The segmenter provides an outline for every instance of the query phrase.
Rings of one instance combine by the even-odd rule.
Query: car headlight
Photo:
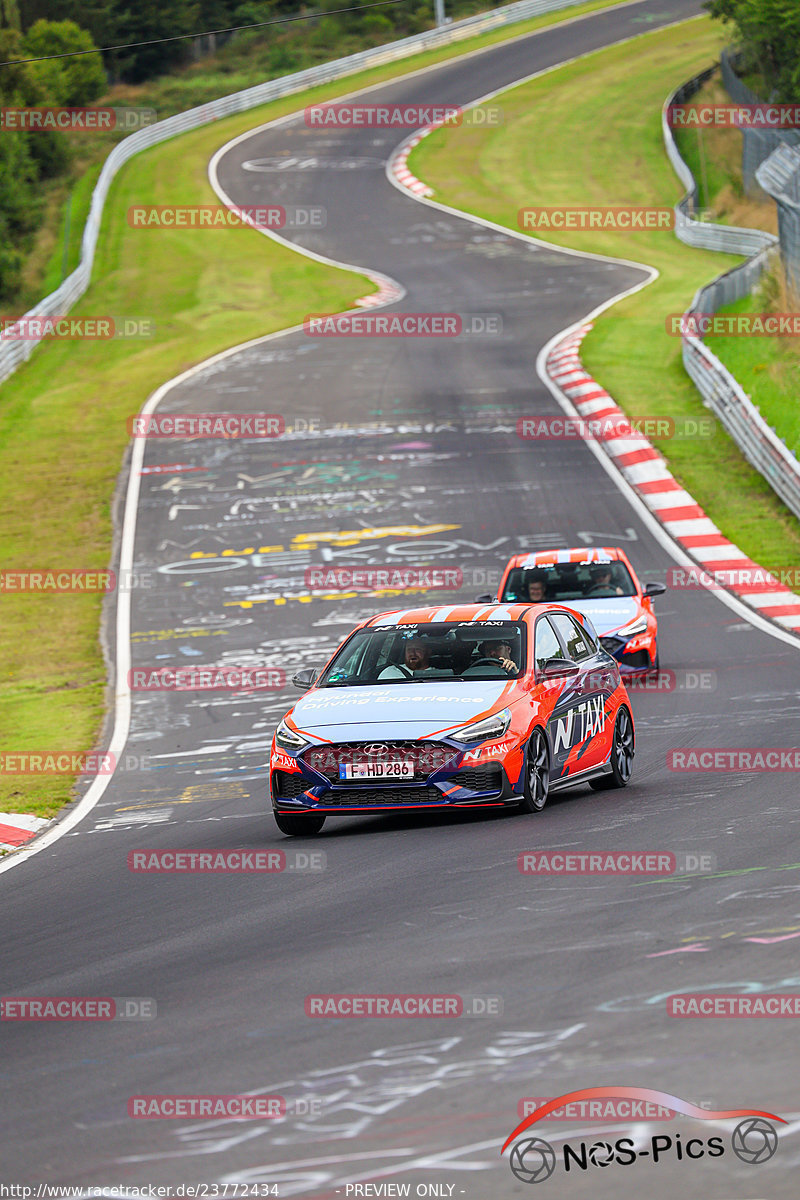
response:
[[[511,710],[507,708],[500,712],[452,732],[447,736],[459,742],[469,742],[489,740],[503,736],[508,728],[511,718]]]
[[[306,740],[291,729],[282,719],[276,731],[276,743],[284,749],[295,750],[303,746]]]
[[[616,636],[628,638],[646,632],[648,627],[646,616],[640,616],[629,624],[616,631]]]

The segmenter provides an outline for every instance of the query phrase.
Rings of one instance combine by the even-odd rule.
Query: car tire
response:
[[[611,767],[610,773],[590,782],[590,786],[595,792],[624,787],[630,782],[635,750],[632,718],[627,708],[621,704],[616,716],[610,761]]]
[[[520,809],[526,813],[537,813],[543,811],[548,798],[550,782],[550,759],[546,736],[540,727],[536,727],[533,731],[526,750],[524,769],[523,797],[520,803]]]
[[[283,833],[290,836],[312,836],[320,832],[325,822],[325,815],[313,813],[306,814],[295,814],[279,813],[273,810],[273,815],[279,830]]]

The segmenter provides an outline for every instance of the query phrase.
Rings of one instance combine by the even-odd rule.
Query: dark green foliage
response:
[[[0,302],[12,294],[18,286],[28,235],[36,226],[40,215],[36,187],[40,174],[32,142],[36,134],[17,132],[4,132],[0,137]],[[27,107],[40,101],[40,95],[37,85],[26,66],[21,64],[0,68],[0,107]],[[0,61],[23,58],[21,37],[15,29],[0,29]]]
[[[90,34],[71,20],[56,22],[39,19],[25,34],[23,40],[24,58],[42,57],[49,60],[29,64],[28,69],[50,104],[70,107],[87,105],[98,99],[107,89],[107,80],[101,57],[98,53],[60,59],[48,57],[73,51],[91,50],[95,48]]]
[[[706,6],[711,16],[729,24],[733,27],[737,44],[744,54],[744,69],[746,73],[756,72],[763,79],[764,98],[776,102],[796,102],[800,93],[800,3],[796,0],[710,0]]]

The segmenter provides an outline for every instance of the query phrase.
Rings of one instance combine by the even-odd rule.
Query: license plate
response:
[[[394,760],[382,762],[365,761],[339,765],[339,778],[345,780],[354,780],[365,779],[369,780],[398,778],[405,779],[411,779],[414,775],[414,760]]]

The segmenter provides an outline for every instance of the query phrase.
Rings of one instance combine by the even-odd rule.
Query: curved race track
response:
[[[125,858],[133,848],[300,847],[281,838],[267,813],[266,772],[271,731],[297,693],[135,695],[127,759],[91,813],[64,837],[3,874],[3,995],[153,996],[159,1017],[146,1023],[3,1023],[3,1181],[115,1185],[279,1182],[279,1196],[393,1195],[346,1188],[360,1182],[435,1186],[456,1198],[525,1195],[498,1149],[517,1122],[518,1099],[613,1083],[656,1088],[718,1108],[759,1107],[791,1117],[798,1055],[790,1021],[669,1020],[664,996],[678,990],[791,990],[799,986],[794,936],[800,931],[796,779],[791,775],[673,775],[665,767],[672,746],[792,746],[800,714],[797,650],[703,592],[671,591],[659,602],[663,666],[709,673],[715,689],[633,696],[639,744],[633,785],[621,793],[562,793],[538,819],[505,814],[344,818],[301,846],[328,856],[324,873],[208,876],[132,875]],[[516,416],[559,411],[534,370],[538,351],[553,335],[644,276],[638,269],[556,252],[421,205],[389,184],[383,166],[402,134],[396,130],[310,131],[299,118],[249,134],[220,156],[219,184],[238,203],[324,204],[327,227],[296,239],[312,251],[389,276],[407,291],[389,311],[501,313],[503,336],[471,339],[313,339],[295,331],[223,357],[168,390],[161,411],[270,412],[320,421],[319,434],[260,441],[147,442],[145,466],[182,465],[142,475],[134,556],[137,572],[155,572],[157,587],[133,592],[133,666],[244,663],[294,669],[319,663],[356,620],[389,604],[341,597],[302,602],[304,567],[318,563],[442,563],[464,569],[464,600],[485,589],[479,577],[519,549],[619,540],[646,579],[664,578],[674,559],[584,444],[519,442]],[[644,0],[377,88],[368,99],[462,104],[548,66],[699,11],[694,0]],[[574,1172],[549,1184],[552,1196],[617,1196],[792,1197],[792,1121],[773,1160],[755,1168],[732,1156]],[[717,855],[717,873],[685,879],[529,878],[517,873],[517,852],[531,848],[686,850]],[[307,992],[451,993],[501,997],[504,1015],[471,1020],[308,1020],[303,1011]],[[134,1121],[125,1108],[132,1094],[236,1094],[253,1090],[320,1101],[322,1111],[275,1122]],[[549,1140],[630,1134],[630,1124],[585,1126],[549,1125]],[[643,1139],[666,1126],[635,1127]]]

